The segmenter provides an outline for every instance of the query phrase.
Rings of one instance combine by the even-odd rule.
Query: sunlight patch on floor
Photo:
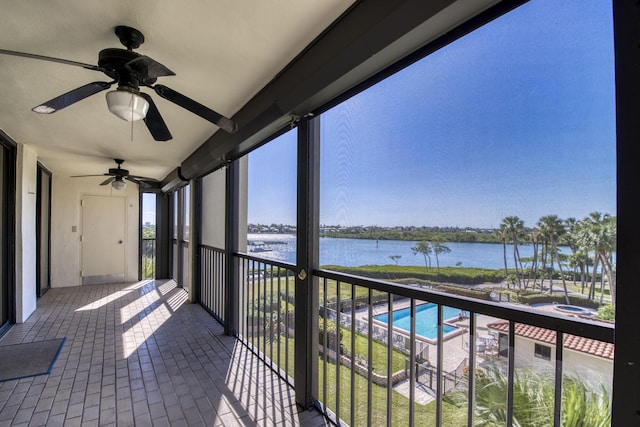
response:
[[[188,293],[185,291],[178,291],[172,296],[167,300],[167,303],[173,312],[176,310],[186,302],[188,298]]]
[[[182,290],[175,288],[175,283],[168,283],[176,292],[169,297],[160,295],[160,291],[151,293],[144,294],[134,302],[121,309],[122,324],[123,324],[149,309],[150,306],[157,304],[155,308],[138,319],[133,326],[123,333],[123,349],[125,358],[129,357],[171,317],[173,313],[179,309],[187,300],[188,294]]]
[[[158,292],[162,295],[165,295],[177,287],[177,283],[172,279],[161,284],[157,282],[156,283],[156,288]]]
[[[128,290],[135,290],[140,288],[151,283],[153,283],[153,279],[145,279],[132,284],[123,289]]]
[[[171,312],[163,303],[156,308],[147,316],[142,319],[123,334],[123,344],[124,357],[127,358],[133,354],[138,348],[141,345],[158,329],[171,317]]]
[[[144,280],[132,284],[121,290],[115,292],[109,295],[99,299],[75,310],[76,312],[81,311],[85,311],[97,309],[115,301],[123,296],[152,282],[152,280]]]
[[[121,325],[126,323],[138,315],[150,306],[162,298],[157,292],[153,292],[144,295],[120,309]]]

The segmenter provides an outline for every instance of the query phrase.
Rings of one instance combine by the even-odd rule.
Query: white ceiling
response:
[[[116,25],[131,26],[141,31],[147,40],[136,52],[149,56],[175,72],[177,76],[161,77],[158,82],[186,95],[228,117],[232,116],[351,4],[354,0],[199,0],[188,2],[161,0],[130,1],[44,0],[10,1],[4,0],[0,20],[0,48],[96,64],[99,51],[105,48],[123,48],[113,31]],[[31,108],[70,90],[93,81],[111,81],[105,74],[73,66],[0,54],[0,128],[18,143],[29,145],[37,152],[39,160],[56,175],[99,174],[114,166],[113,158],[125,158],[125,166],[132,174],[161,179],[218,130],[216,126],[161,98],[146,87],[142,91],[151,94],[173,136],[173,140],[163,143],[155,142],[142,121],[131,123],[120,120],[107,110],[104,91],[50,115],[35,114]]]

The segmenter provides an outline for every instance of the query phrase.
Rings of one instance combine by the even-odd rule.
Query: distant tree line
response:
[[[501,243],[501,240],[495,235],[494,230],[486,229],[447,227],[395,227],[391,228],[383,227],[343,227],[329,230],[321,231],[320,235],[324,237],[378,240],[426,241],[433,242],[489,243]]]

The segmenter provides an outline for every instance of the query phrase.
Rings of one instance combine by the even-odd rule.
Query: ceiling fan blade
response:
[[[155,141],[167,141],[172,139],[172,136],[165,122],[164,121],[150,95],[143,93],[139,93],[149,104],[149,108],[144,119],[143,119]]]
[[[139,185],[140,186],[144,188],[150,188],[151,186],[152,185],[144,181],[136,179],[131,176],[126,176],[125,179]]]
[[[102,186],[107,185],[114,181],[117,178],[115,177],[111,177],[107,179],[101,183],[99,184]]]
[[[68,65],[76,66],[91,70],[102,71],[97,65],[88,64],[75,61],[52,57],[22,52],[0,49],[0,54],[3,54],[28,58],[32,59],[43,60],[47,61],[60,63]]]
[[[152,87],[158,95],[180,106],[214,124],[226,131],[230,133],[236,132],[238,127],[236,123],[205,106],[179,93],[174,90],[162,85],[156,85]]]
[[[32,109],[35,113],[49,114],[53,113],[90,96],[110,88],[113,83],[101,82],[92,82],[50,100]]]
[[[70,178],[83,177],[88,177],[105,176],[110,176],[110,174],[106,173],[102,174],[85,175],[71,176],[70,177]]]
[[[125,67],[139,76],[144,80],[149,80],[164,76],[173,76],[175,73],[162,64],[147,56],[142,55],[126,63]]]

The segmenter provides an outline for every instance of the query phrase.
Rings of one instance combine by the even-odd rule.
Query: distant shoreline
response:
[[[493,230],[483,229],[460,229],[456,228],[450,229],[446,229],[435,227],[409,227],[405,230],[400,230],[396,228],[390,229],[371,229],[367,227],[357,228],[352,227],[342,230],[321,230],[319,236],[324,237],[347,239],[372,240],[415,241],[435,241],[461,243],[496,243],[503,244],[502,240],[495,234]],[[272,230],[266,231],[249,230],[249,234],[260,235],[291,235],[295,236],[295,231],[288,228],[286,232],[280,232]]]

